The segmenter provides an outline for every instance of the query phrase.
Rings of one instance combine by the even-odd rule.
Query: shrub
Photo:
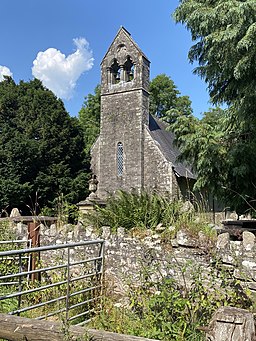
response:
[[[139,228],[143,229],[147,228],[154,229],[160,222],[164,226],[169,226],[177,220],[180,213],[182,202],[178,201],[171,201],[171,199],[167,197],[163,197],[157,194],[152,194],[145,192],[139,193],[130,193],[123,191],[119,191],[115,196],[113,195],[109,197],[105,207],[96,207],[96,211],[86,215],[85,219],[96,227],[100,227],[106,225],[115,230],[119,227],[123,227],[127,230],[130,230],[134,228]]]
[[[231,278],[224,270],[217,272],[213,269],[207,274],[199,267],[195,268],[195,264],[191,262],[181,266],[172,262],[171,267],[176,269],[178,277],[184,280],[177,280],[177,277],[163,277],[158,281],[150,280],[152,274],[155,274],[156,268],[152,269],[146,269],[140,278],[140,283],[130,283],[128,297],[129,301],[125,300],[125,305],[106,299],[102,313],[98,315],[92,323],[93,328],[108,330],[119,333],[128,334],[155,339],[184,341],[193,340],[199,341],[206,339],[198,327],[207,326],[213,314],[218,307],[230,305],[236,307],[249,308],[253,309],[253,301],[240,286],[239,282]]]

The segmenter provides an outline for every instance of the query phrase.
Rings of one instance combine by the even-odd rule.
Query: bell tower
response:
[[[128,190],[134,189],[141,190],[144,186],[144,130],[149,121],[149,78],[150,62],[131,37],[129,32],[125,28],[121,27],[109,48],[101,64],[101,115],[100,136],[92,152],[92,169],[98,180],[98,185],[97,196],[103,198],[119,189]]]

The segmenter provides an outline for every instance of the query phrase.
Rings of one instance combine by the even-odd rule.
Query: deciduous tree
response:
[[[192,113],[191,102],[188,96],[181,96],[179,91],[171,78],[164,74],[160,74],[153,79],[150,83],[150,112],[151,114],[168,121],[168,111],[173,110],[177,110],[185,114],[189,114]]]

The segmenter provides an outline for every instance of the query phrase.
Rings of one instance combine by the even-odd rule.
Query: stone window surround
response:
[[[122,83],[125,83],[133,81],[135,79],[136,67],[135,63],[133,61],[131,56],[127,55],[124,63],[119,63],[118,59],[116,58],[113,59],[110,67],[107,67],[107,75],[108,83],[114,85]]]

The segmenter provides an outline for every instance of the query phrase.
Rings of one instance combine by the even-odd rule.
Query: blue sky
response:
[[[0,29],[0,75],[6,73],[12,75],[16,83],[21,80],[28,81],[35,76],[55,92],[57,96],[63,99],[66,109],[72,116],[76,116],[81,108],[85,97],[89,93],[93,93],[95,87],[100,81],[100,63],[121,25],[129,31],[136,42],[151,61],[151,79],[163,72],[172,78],[182,95],[189,95],[192,102],[194,115],[198,117],[211,106],[204,81],[197,76],[193,75],[192,70],[196,65],[190,65],[187,56],[191,42],[190,35],[183,26],[175,24],[170,15],[178,5],[179,0],[132,0],[128,1],[102,0],[1,0],[0,8],[1,12]]]

